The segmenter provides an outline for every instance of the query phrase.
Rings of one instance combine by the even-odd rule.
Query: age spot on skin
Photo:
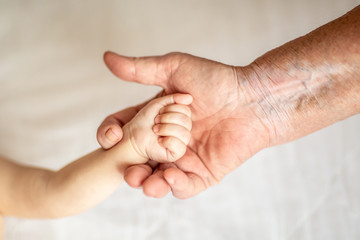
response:
[[[314,93],[306,94],[301,95],[298,99],[295,106],[295,110],[298,111],[303,112],[301,111],[306,111],[306,109],[311,109],[314,107],[319,107],[321,108],[327,101],[327,100],[330,96],[330,90],[331,90],[329,85],[323,85],[315,92]]]

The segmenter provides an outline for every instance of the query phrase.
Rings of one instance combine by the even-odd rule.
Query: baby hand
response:
[[[127,124],[123,127],[124,137],[122,141],[130,141],[133,148],[145,162],[150,159],[159,162],[172,162],[177,160],[183,156],[186,151],[186,147],[190,140],[191,136],[190,132],[192,125],[190,109],[188,105],[192,103],[192,97],[187,94],[174,94],[154,99],[138,112],[136,116]]]

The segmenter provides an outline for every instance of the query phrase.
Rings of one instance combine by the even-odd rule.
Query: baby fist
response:
[[[190,132],[192,127],[191,115],[191,111],[188,105],[192,103],[192,97],[187,94],[174,94],[154,99],[138,112],[138,113],[124,128],[125,136],[123,137],[129,138],[135,151],[137,151],[141,157],[159,162],[172,162],[177,160],[185,154],[187,146],[190,140],[191,136]]]

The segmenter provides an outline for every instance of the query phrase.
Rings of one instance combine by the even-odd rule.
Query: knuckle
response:
[[[171,115],[173,114],[167,113],[161,116],[161,121],[165,123],[170,123],[174,121],[173,118],[175,118]]]
[[[169,137],[165,138],[163,143],[165,147],[171,150],[172,152],[175,148],[176,150],[175,142],[174,144],[174,139],[172,137]]]
[[[179,122],[182,122],[182,116],[179,115],[175,113],[169,113],[165,115],[164,116],[164,121],[166,121],[166,122],[175,124]]]
[[[190,107],[186,106],[184,106],[184,110],[187,116],[191,117],[191,111]]]
[[[189,131],[183,131],[181,138],[182,139],[186,142],[186,144],[189,142],[191,135]]]
[[[189,132],[187,132],[187,136],[186,141],[187,139],[186,143],[187,145],[190,141],[191,137],[191,133]]]
[[[187,116],[185,114],[179,113],[177,114],[172,117],[174,122],[175,122],[187,128],[190,127],[191,127],[192,123],[191,124],[191,119]]]
[[[192,129],[192,120],[190,118],[186,118],[186,122],[185,120],[187,128],[190,130]]]
[[[184,114],[179,114],[180,121],[183,122],[187,123],[189,120],[189,118]]]
[[[157,130],[157,134],[160,135],[165,135],[167,131],[166,126],[166,124],[158,124],[157,126],[156,124]]]
[[[169,132],[171,130],[168,124],[161,124],[160,131],[164,133]]]

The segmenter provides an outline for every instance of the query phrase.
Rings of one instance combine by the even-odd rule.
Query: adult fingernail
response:
[[[107,130],[105,134],[106,137],[109,141],[114,142],[118,140],[119,138],[112,130],[111,128]]]
[[[166,178],[167,182],[171,185],[174,184],[174,179],[172,178]]]

